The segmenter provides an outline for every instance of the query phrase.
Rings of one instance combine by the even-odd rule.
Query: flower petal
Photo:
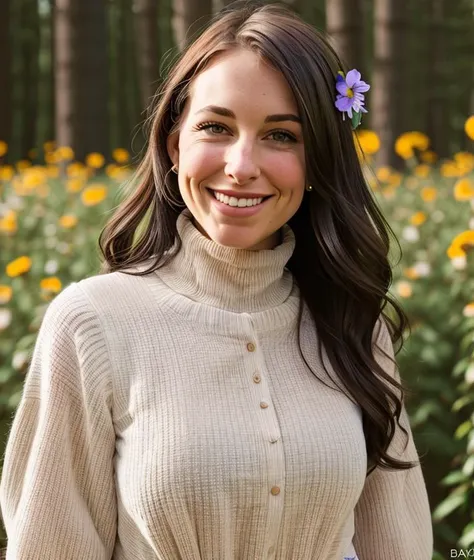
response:
[[[352,106],[352,99],[342,96],[336,100],[335,105],[340,111],[348,111]]]
[[[362,93],[367,91],[370,89],[370,85],[365,82],[361,80],[362,81],[357,82],[353,87],[354,91]]]
[[[353,69],[348,72],[346,76],[346,81],[347,85],[351,88],[361,79],[361,75],[359,71],[355,69]]]
[[[342,95],[346,96],[347,91],[348,87],[345,81],[344,80],[337,83],[336,86],[337,91]]]

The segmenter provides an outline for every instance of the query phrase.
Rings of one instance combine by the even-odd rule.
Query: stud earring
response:
[[[309,184],[306,188],[307,191],[309,192],[313,190],[313,187],[310,185]]]
[[[175,165],[173,165],[171,169],[171,171],[172,171],[177,174],[178,174],[178,167]]]

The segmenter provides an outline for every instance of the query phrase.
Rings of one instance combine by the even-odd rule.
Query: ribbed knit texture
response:
[[[50,303],[40,329],[22,395],[9,434],[0,489],[0,504],[8,537],[7,560],[345,560],[432,560],[433,540],[429,502],[420,466],[407,471],[375,471],[366,479],[367,460],[360,408],[336,387],[324,371],[313,324],[305,307],[301,336],[302,352],[327,388],[306,365],[299,352],[297,322],[299,291],[286,265],[295,248],[295,236],[287,224],[282,229],[282,243],[272,250],[250,251],[220,246],[199,233],[186,208],[178,218],[178,230],[184,244],[179,254],[162,269],[140,278],[119,272],[94,276],[68,286]],[[411,437],[405,450],[405,434],[399,430],[389,452],[396,457],[419,461],[405,408],[402,422]],[[385,323],[379,322],[373,339],[393,357],[393,350]],[[375,355],[385,369],[398,377],[398,370],[378,351]]]

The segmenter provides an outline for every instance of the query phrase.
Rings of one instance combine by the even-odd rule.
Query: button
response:
[[[273,545],[268,549],[268,555],[273,555],[275,548]]]
[[[250,352],[254,352],[256,348],[255,344],[251,342],[250,341],[247,345],[247,350]]]
[[[255,374],[253,377],[254,382],[256,383],[260,383],[261,379],[260,375],[259,374]]]
[[[272,486],[271,493],[273,495],[278,495],[280,492],[280,488],[278,486],[274,486],[273,488]]]
[[[268,404],[267,403],[262,401],[261,403],[260,401],[260,407],[263,408],[263,409],[268,407]]]
[[[276,436],[271,436],[269,441],[272,443],[273,443],[277,442],[280,438],[280,436],[278,435]]]

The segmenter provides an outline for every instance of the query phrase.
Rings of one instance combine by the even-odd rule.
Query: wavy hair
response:
[[[178,129],[191,82],[217,54],[234,49],[250,49],[283,74],[294,95],[302,122],[305,151],[307,182],[313,186],[312,192],[306,192],[300,207],[288,223],[296,237],[295,250],[287,265],[299,287],[301,295],[298,318],[299,350],[305,362],[301,347],[301,319],[305,302],[318,334],[320,356],[323,345],[334,371],[361,409],[368,461],[368,474],[377,466],[386,469],[409,469],[417,464],[392,458],[387,452],[396,430],[395,417],[404,434],[409,434],[400,424],[405,389],[398,381],[396,361],[383,347],[403,340],[403,332],[409,325],[403,310],[387,293],[392,281],[392,273],[388,257],[390,243],[388,231],[393,232],[381,213],[365,180],[355,145],[351,124],[334,107],[336,74],[344,66],[324,35],[302,20],[288,8],[279,4],[237,3],[217,14],[199,37],[189,44],[174,63],[161,85],[149,111],[147,149],[129,185],[130,190],[100,234],[99,245],[103,258],[100,274],[124,270],[148,262],[146,269],[127,273],[143,276],[163,266],[176,254],[168,251],[177,240],[176,253],[181,247],[176,225],[177,217],[185,206],[167,150],[167,136]],[[373,338],[385,340],[381,350],[395,365],[395,376],[384,370],[374,357]],[[393,320],[384,309],[389,302],[397,319]],[[378,322],[384,334],[373,337]]]

